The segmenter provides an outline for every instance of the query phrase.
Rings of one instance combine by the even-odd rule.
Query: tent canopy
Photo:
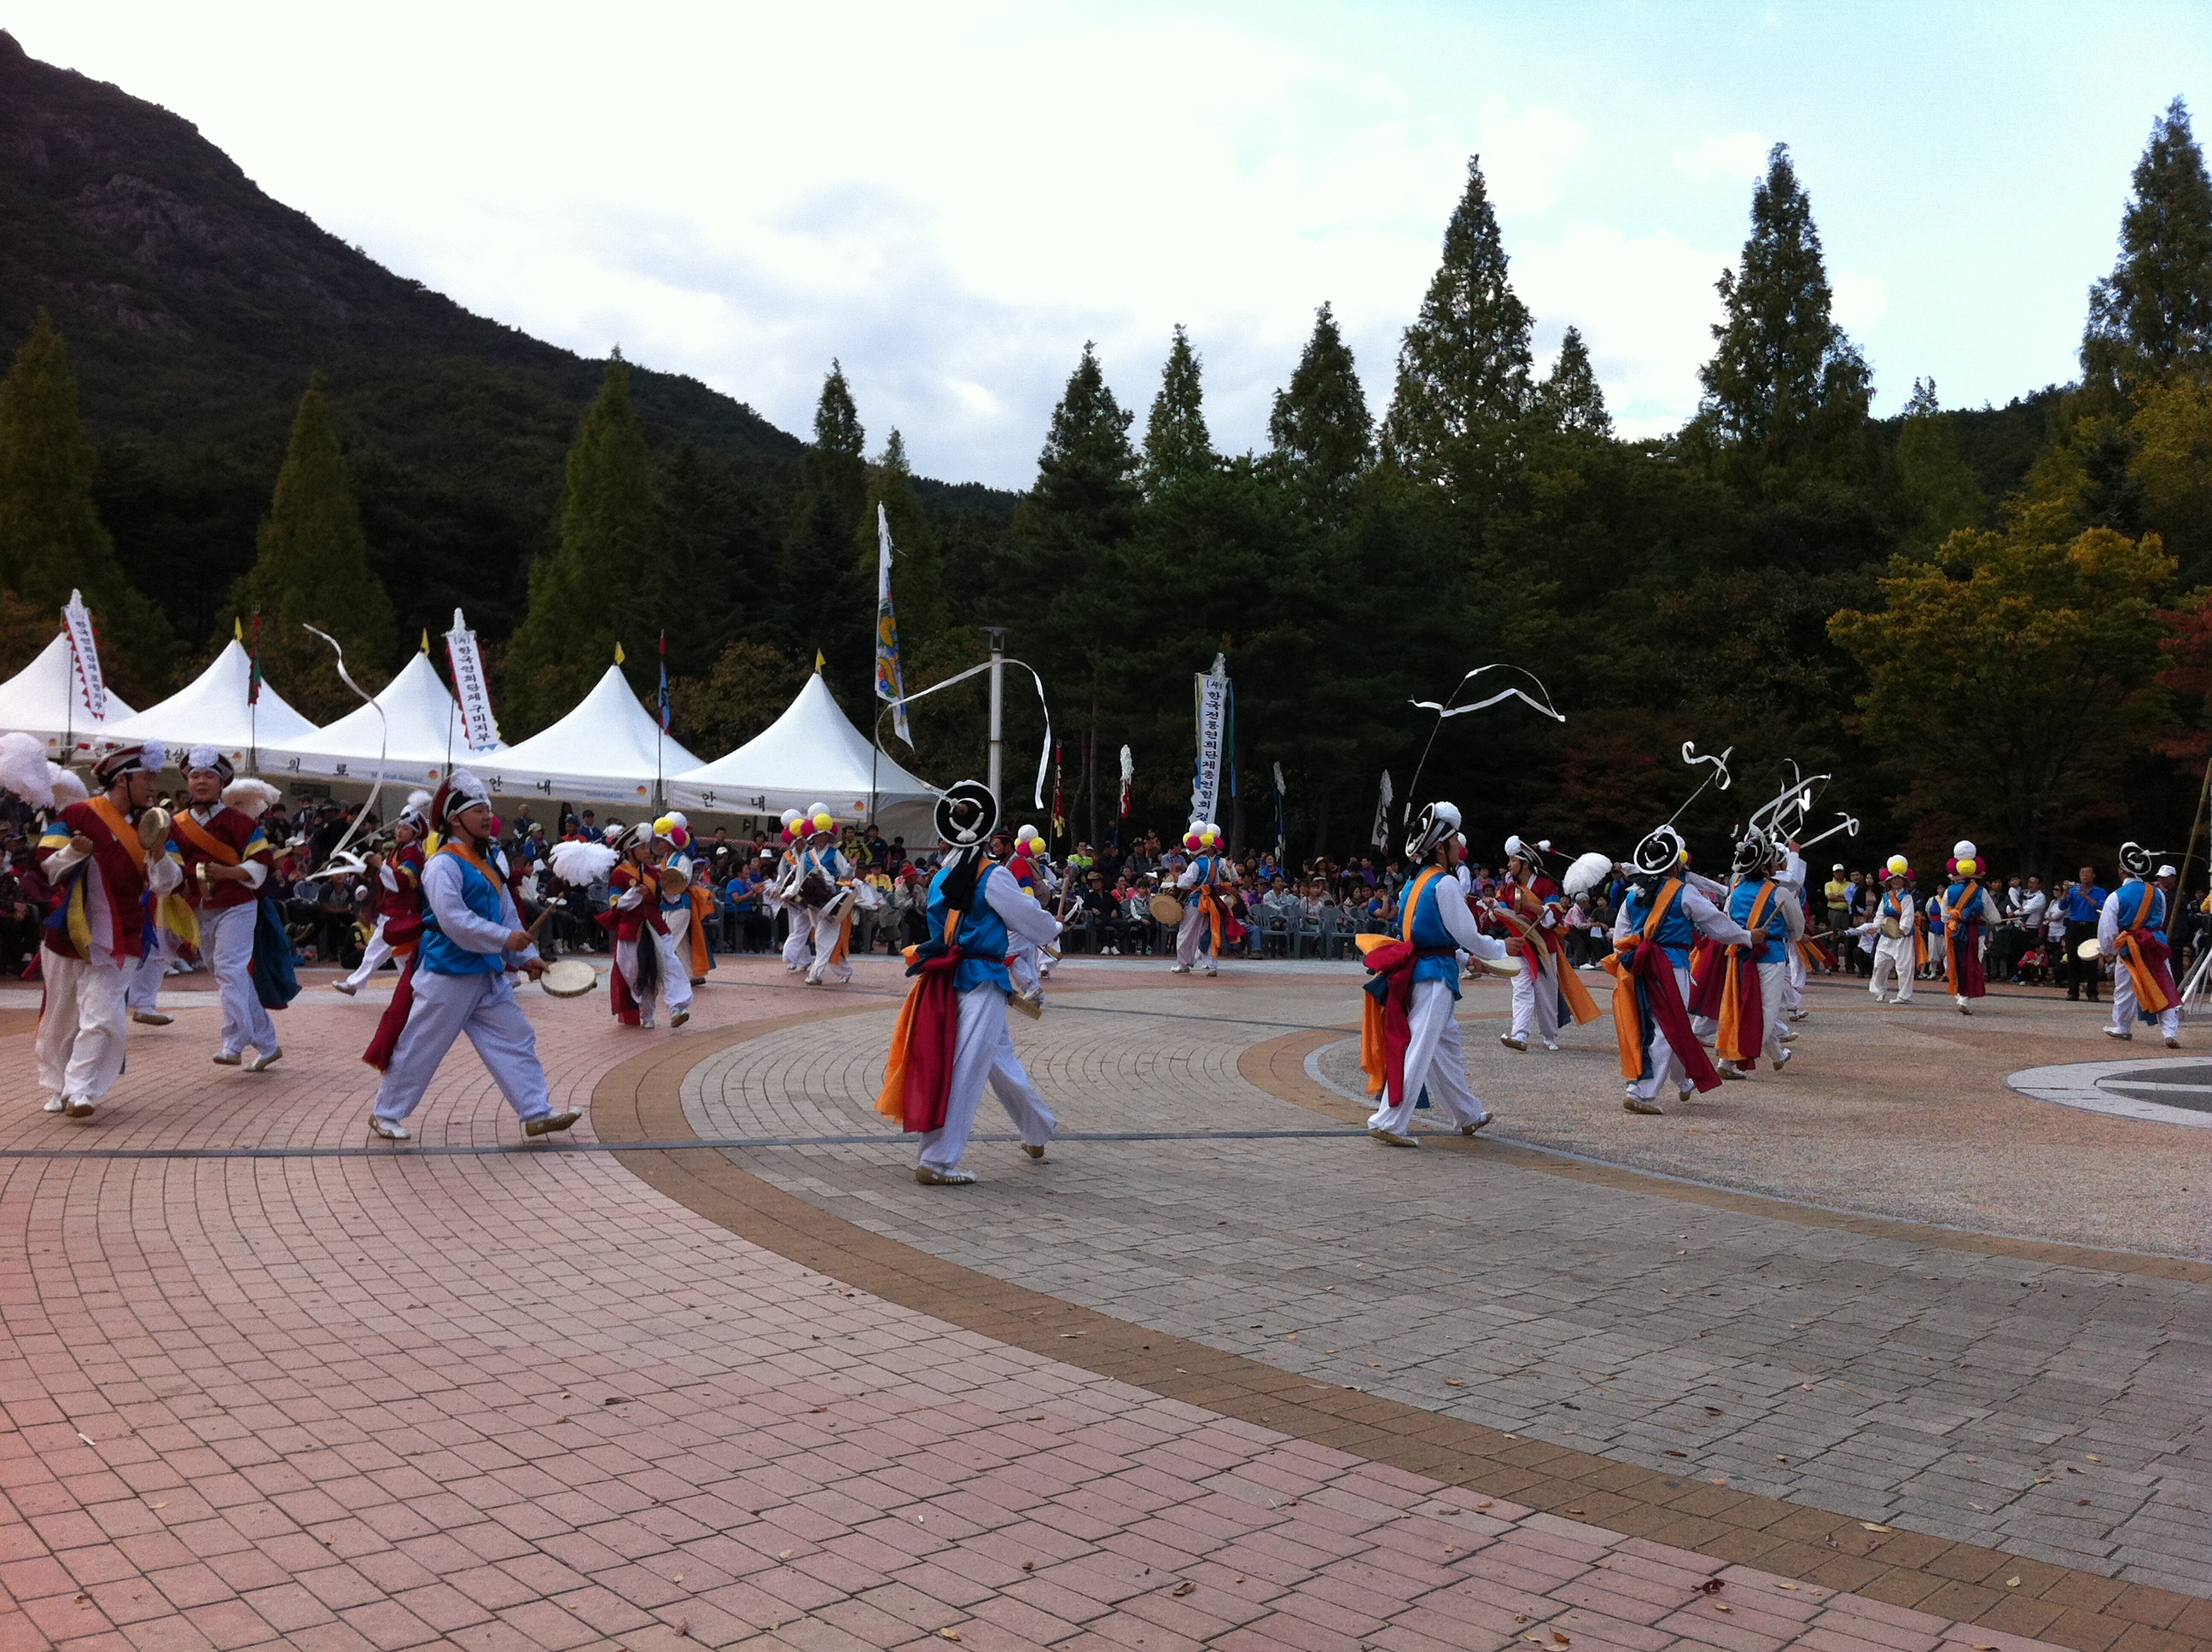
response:
[[[176,752],[202,743],[222,750],[243,770],[257,746],[264,749],[315,733],[314,726],[284,701],[265,680],[261,686],[258,705],[248,705],[252,664],[245,647],[234,638],[193,683],[147,711],[103,725],[98,741],[103,748],[157,738]]]
[[[664,735],[629,687],[618,666],[611,666],[591,692],[569,714],[538,733],[500,751],[471,757],[467,764],[495,793],[626,805],[636,810],[652,807],[655,777],[693,768],[699,759],[675,740]]]
[[[108,692],[106,719],[94,719],[86,706],[82,687],[76,680],[75,663],[67,631],[58,632],[36,659],[14,677],[0,683],[0,731],[27,732],[46,742],[49,759],[67,762],[64,745],[88,752],[106,728],[136,714],[113,691]]]
[[[819,673],[811,676],[787,709],[763,732],[726,756],[675,775],[667,786],[671,802],[679,807],[728,814],[771,817],[820,801],[840,820],[866,822],[872,797],[877,819],[918,829],[938,792],[872,746],[840,709]]]
[[[265,776],[300,775],[371,782],[380,774],[388,784],[436,787],[445,775],[449,751],[454,763],[465,766],[496,762],[499,752],[472,754],[467,750],[457,708],[428,656],[419,651],[375,699],[376,710],[365,704],[325,727],[295,739],[263,744],[259,762]]]

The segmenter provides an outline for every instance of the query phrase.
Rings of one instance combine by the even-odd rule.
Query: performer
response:
[[[1788,1047],[1785,991],[1793,944],[1788,910],[1791,900],[1779,876],[1794,852],[1753,831],[1739,846],[1735,862],[1738,878],[1727,900],[1727,915],[1747,932],[1748,944],[1730,944],[1715,963],[1712,975],[1718,1070],[1724,1079],[1747,1078],[1763,1053],[1778,1074],[1795,1054]]]
[[[2119,865],[2125,880],[2102,904],[2099,926],[2100,952],[2114,965],[2113,1023],[2102,1030],[2115,1040],[2131,1040],[2136,1020],[2156,1025],[2167,1048],[2180,1048],[2179,994],[2172,975],[2171,951],[2165,932],[2172,912],[2166,892],[2152,881],[2152,855],[2139,844],[2129,842],[2119,850]]]
[[[530,1023],[516,999],[510,976],[519,969],[536,979],[544,969],[509,891],[506,863],[497,847],[499,824],[483,781],[466,770],[454,770],[430,806],[428,822],[446,835],[422,871],[422,929],[416,957],[404,974],[368,1058],[385,1072],[376,1093],[370,1129],[385,1140],[410,1139],[404,1121],[412,1114],[456,1036],[464,1032],[531,1137],[568,1130],[581,1117],[579,1110],[554,1110]]]
[[[653,824],[642,821],[624,829],[615,846],[623,858],[609,871],[610,905],[598,920],[613,932],[615,968],[610,978],[610,1008],[622,1024],[652,1029],[656,999],[667,1006],[672,1029],[688,1022],[692,995],[687,971],[678,964],[663,914]]]
[[[936,804],[936,828],[944,849],[943,864],[931,882],[927,907],[929,939],[907,951],[913,983],[894,1031],[890,1061],[877,1110],[921,1138],[915,1179],[924,1186],[970,1185],[976,1177],[959,1168],[987,1082],[1012,1121],[1030,1158],[1042,1159],[1058,1124],[1019,1061],[1007,1023],[1006,1007],[1013,988],[1005,962],[1014,937],[1042,944],[1055,939],[1060,926],[986,852],[999,815],[995,797],[986,786],[967,780],[949,789]]]
[[[224,802],[223,792],[234,778],[231,759],[209,744],[191,747],[184,764],[190,801],[172,820],[170,847],[184,870],[184,889],[198,921],[200,950],[216,979],[223,1011],[220,1050],[210,1059],[220,1066],[245,1066],[248,1072],[264,1072],[283,1056],[273,1021],[256,991],[252,975],[253,944],[259,914],[257,892],[273,868],[273,854],[257,818]],[[257,1054],[246,1063],[244,1052],[250,1046]]]
[[[669,938],[669,951],[694,987],[703,983],[711,963],[703,925],[698,920],[701,890],[697,859],[690,853],[691,841],[686,816],[672,811],[654,820],[653,828],[659,865],[664,872],[672,869],[680,878],[662,880],[660,910]]]
[[[853,978],[848,951],[853,897],[848,891],[854,876],[853,867],[836,845],[833,817],[824,803],[813,804],[804,824],[810,829],[799,861],[801,894],[809,918],[813,961],[804,975],[807,985],[819,985],[830,978],[842,985]]]
[[[143,846],[133,818],[149,804],[167,754],[159,741],[112,750],[94,766],[101,794],[64,806],[52,817],[40,843],[40,872],[64,897],[46,921],[42,955],[43,996],[34,1047],[40,1084],[48,1095],[44,1110],[81,1121],[90,1119],[124,1069],[127,1036],[125,1001],[129,975],[144,953],[144,897],[165,896],[179,886],[183,870],[161,845]]]
[[[1971,1002],[1986,996],[1986,984],[1981,952],[1983,937],[1999,915],[1996,902],[1978,880],[1986,869],[1971,840],[1956,843],[1949,869],[1954,879],[1940,904],[1948,965],[1948,984],[1960,1014],[1971,1015]]]
[[[1509,955],[1506,943],[1480,932],[1456,872],[1463,853],[1460,812],[1454,805],[1441,801],[1425,807],[1405,847],[1408,861],[1423,863],[1402,897],[1398,938],[1360,937],[1369,972],[1363,1018],[1362,1059],[1369,1096],[1380,1098],[1368,1124],[1372,1139],[1394,1147],[1419,1147],[1410,1131],[1413,1113],[1425,1092],[1462,1135],[1472,1136],[1492,1119],[1468,1084],[1460,1029],[1455,1019],[1462,954],[1497,960]]]
[[[1616,979],[1613,1011],[1623,1075],[1628,1081],[1623,1108],[1632,1114],[1662,1114],[1658,1095],[1672,1081],[1682,1100],[1722,1083],[1692,1029],[1687,1005],[1691,985],[1688,955],[1700,932],[1726,945],[1750,944],[1750,935],[1690,881],[1683,841],[1670,824],[1654,830],[1638,846],[1626,870],[1632,875],[1613,934],[1614,954],[1603,966]]]
[[[992,836],[991,851],[1017,884],[1037,903],[1050,909],[1050,870],[1043,854],[1044,846],[1034,826],[1024,826],[1016,834],[1001,828]],[[1016,935],[1011,941],[1007,962],[1014,992],[1010,1004],[1034,1018],[1042,1015],[1043,983],[1049,975],[1050,957],[1035,942]]]
[[[796,809],[783,811],[782,847],[778,872],[769,884],[769,902],[772,908],[785,914],[787,931],[781,954],[787,970],[793,972],[807,970],[811,962],[812,912],[803,903],[800,894],[805,816]]]
[[[1780,868],[1774,879],[1778,886],[1777,900],[1784,906],[1789,938],[1784,957],[1785,975],[1783,997],[1787,1021],[1803,1021],[1809,1013],[1803,1006],[1802,997],[1808,974],[1808,941],[1805,937],[1804,892],[1808,872],[1796,841],[1785,841]],[[1796,1036],[1785,1029],[1784,1035],[1785,1041]]]
[[[1203,969],[1206,975],[1215,976],[1224,951],[1224,922],[1227,915],[1222,885],[1234,882],[1233,875],[1224,872],[1219,828],[1212,823],[1193,822],[1183,841],[1190,859],[1176,882],[1186,904],[1177,932],[1176,961],[1170,973],[1188,974],[1197,966],[1201,933],[1208,936],[1211,946]]]
[[[413,790],[393,824],[393,846],[375,867],[377,893],[376,921],[362,962],[346,979],[335,984],[335,990],[351,997],[386,963],[412,951],[422,911],[421,876],[426,861],[421,843],[426,835],[425,811],[432,799],[428,790]],[[408,938],[395,944],[395,932]]]
[[[1873,939],[1874,957],[1868,991],[1880,1001],[1883,998],[1886,977],[1894,976],[1894,993],[1887,1001],[1906,1005],[1912,1002],[1919,947],[1916,896],[1911,892],[1911,870],[1905,857],[1900,854],[1891,857],[1883,875],[1884,891],[1870,920],[1850,932]]]

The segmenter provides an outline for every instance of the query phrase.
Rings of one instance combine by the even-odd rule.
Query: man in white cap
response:
[[[412,944],[404,939],[396,951],[390,934],[395,926],[411,932],[421,911],[421,876],[425,860],[421,843],[426,834],[425,812],[432,799],[428,791],[418,789],[410,793],[393,824],[393,846],[388,853],[374,858],[377,919],[361,963],[346,979],[335,984],[335,991],[353,997],[381,967]]]
[[[515,998],[510,977],[519,970],[538,979],[544,969],[508,890],[505,862],[497,847],[499,824],[483,781],[466,770],[456,770],[432,805],[430,817],[447,835],[423,869],[423,930],[406,1004],[395,995],[393,1010],[404,1016],[375,1096],[371,1131],[384,1139],[405,1140],[411,1135],[403,1121],[415,1110],[454,1038],[465,1032],[530,1137],[569,1129],[581,1116],[576,1110],[554,1110],[531,1025]]]
[[[1873,959],[1868,992],[1882,1002],[1887,980],[1894,979],[1893,995],[1886,1001],[1901,1005],[1911,1004],[1917,972],[1916,898],[1911,891],[1911,868],[1901,853],[1889,859],[1882,878],[1883,892],[1871,918],[1852,932],[1873,940]]]
[[[1516,1051],[1527,1051],[1532,1031],[1548,1052],[1559,1049],[1560,975],[1564,932],[1558,885],[1544,874],[1540,857],[1543,846],[1531,846],[1516,834],[1505,841],[1508,878],[1493,898],[1495,912],[1512,938],[1507,951],[1518,956],[1520,966],[1513,977],[1511,989],[1512,1023],[1509,1032],[1500,1035],[1500,1044]]]
[[[222,793],[234,774],[228,756],[204,743],[190,748],[184,763],[190,802],[173,817],[170,844],[184,871],[184,890],[198,921],[200,949],[219,989],[223,1020],[216,1064],[264,1072],[283,1055],[272,1018],[261,1003],[252,977],[254,935],[258,919],[258,891],[270,872],[274,858],[258,818],[224,803]],[[250,1046],[257,1054],[246,1064],[244,1052]]]
[[[34,1048],[39,1081],[47,1096],[45,1109],[87,1121],[122,1072],[128,1042],[125,998],[129,975],[143,953],[145,896],[162,896],[179,887],[182,871],[162,844],[142,847],[134,819],[150,802],[167,754],[159,741],[112,750],[94,767],[102,793],[68,805],[52,816],[39,846],[40,872],[64,896],[59,922],[46,928],[41,963],[44,992]]]

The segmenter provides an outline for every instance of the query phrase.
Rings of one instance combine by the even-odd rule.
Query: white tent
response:
[[[611,666],[576,708],[550,727],[497,753],[471,758],[469,766],[496,794],[629,805],[633,809],[652,807],[655,778],[695,768],[699,759],[672,738],[665,737],[631,690],[618,666]]]
[[[876,818],[895,829],[920,829],[938,791],[875,749],[846,717],[817,672],[775,723],[750,742],[717,761],[676,774],[667,787],[670,801],[678,807],[726,814],[772,817],[820,801],[839,819],[858,823],[869,819],[872,796]]]
[[[314,733],[314,726],[285,702],[264,680],[256,706],[247,702],[252,664],[244,647],[234,638],[193,683],[147,711],[103,726],[98,742],[104,748],[149,738],[161,738],[174,753],[202,743],[225,752],[242,771],[254,751]]]
[[[64,745],[87,752],[106,728],[134,715],[132,709],[111,690],[107,693],[106,719],[94,719],[86,707],[81,685],[77,683],[69,635],[58,631],[42,652],[25,669],[0,685],[0,731],[26,732],[45,740],[51,760],[67,762]]]
[[[428,654],[418,652],[375,699],[377,710],[365,704],[325,727],[290,740],[262,744],[260,770],[268,776],[298,775],[372,783],[381,774],[386,784],[435,788],[444,777],[449,755],[459,767],[497,762],[505,748],[473,755],[467,750],[457,707]]]

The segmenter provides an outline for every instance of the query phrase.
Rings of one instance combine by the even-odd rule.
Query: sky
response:
[[[1266,447],[1267,415],[1325,301],[1334,305],[1378,417],[1388,403],[1398,342],[1436,268],[1443,229],[1479,152],[1521,296],[1534,312],[1540,367],[1577,325],[1624,434],[1664,434],[1695,410],[1721,272],[1736,261],[1769,145],[1788,143],[1826,247],[1838,319],[1870,360],[1882,414],[1932,376],[1944,406],[1995,404],[2073,376],[2089,283],[2110,270],[2130,172],[2167,102],[2212,96],[2212,5],[1579,3],[769,5],[388,3],[368,10],[252,0],[18,0],[0,19],[33,55],[110,82],[190,118],[264,189],[395,270],[552,343],[693,375],[803,436],[832,358],[842,361],[875,452],[895,426],[921,474],[1027,487],[1053,406],[1088,340],[1140,434],[1175,325],[1185,324],[1204,363],[1208,422],[1223,452]]]

